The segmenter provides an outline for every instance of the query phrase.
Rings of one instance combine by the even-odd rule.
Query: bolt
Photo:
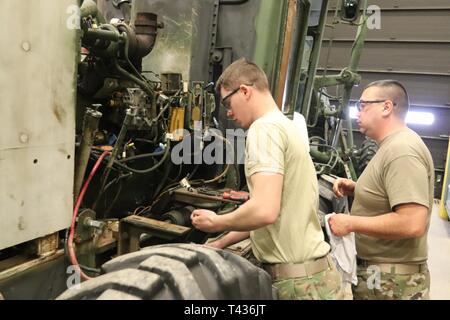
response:
[[[89,218],[88,217],[85,221],[85,225],[96,229],[102,230],[106,228],[106,226],[105,222],[96,220]]]
[[[23,133],[22,133],[19,138],[20,142],[25,144],[28,143],[29,139],[29,136],[27,134]]]
[[[25,41],[25,42],[22,43],[22,48],[25,52],[29,52],[31,50],[31,46],[30,43]]]

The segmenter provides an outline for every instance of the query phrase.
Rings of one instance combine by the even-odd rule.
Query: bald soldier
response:
[[[379,149],[356,183],[347,179],[336,179],[334,186],[335,195],[339,197],[347,195],[355,196],[350,215],[333,215],[328,222],[334,235],[342,236],[355,231],[358,262],[358,285],[353,288],[354,299],[429,299],[430,276],[427,266],[427,235],[433,202],[434,168],[431,154],[420,137],[406,126],[405,120],[409,107],[408,95],[403,85],[395,80],[384,80],[371,83],[365,89],[358,103],[358,124],[362,133],[377,141]]]

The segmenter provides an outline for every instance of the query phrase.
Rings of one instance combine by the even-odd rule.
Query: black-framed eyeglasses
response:
[[[365,107],[365,105],[369,104],[382,103],[388,100],[389,99],[384,99],[386,100],[358,100],[355,104],[356,107],[358,111],[362,111]],[[396,104],[397,103],[393,102],[393,105],[396,106]]]
[[[230,104],[226,102],[226,101],[230,99],[231,96],[235,94],[241,89],[240,86],[238,88],[232,91],[227,95],[223,98],[221,100],[222,105],[227,109],[231,108],[230,107]]]
[[[234,90],[233,89],[230,93],[220,100],[222,105],[227,109],[230,109],[230,103],[229,101],[230,97],[237,93],[241,88],[242,84],[239,87]],[[243,85],[249,86],[253,86],[253,84],[245,84]]]

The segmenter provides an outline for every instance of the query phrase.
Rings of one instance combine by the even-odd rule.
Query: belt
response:
[[[325,255],[327,256],[312,261],[299,264],[288,263],[282,264],[263,264],[262,266],[264,270],[268,272],[271,276],[273,280],[277,280],[295,278],[306,277],[310,277],[317,273],[325,271],[333,268],[334,264],[333,264],[329,255]]]
[[[379,268],[381,272],[390,273],[401,275],[408,275],[425,272],[427,269],[427,263],[415,264],[392,263],[388,263],[372,261],[357,258],[357,263],[359,267],[366,267],[375,266]]]

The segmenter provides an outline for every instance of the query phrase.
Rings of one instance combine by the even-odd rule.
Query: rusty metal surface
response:
[[[96,214],[94,210],[89,209],[85,209],[85,210],[80,211],[77,218],[76,235],[74,241],[77,243],[81,243],[81,242],[89,240],[93,238],[95,230],[91,227],[86,224],[87,219],[95,219]]]
[[[141,235],[145,234],[151,237],[156,237],[171,241],[179,238],[187,234],[192,229],[186,227],[175,225],[165,222],[147,218],[138,216],[130,216],[120,221],[119,230],[118,254],[121,255],[132,252],[138,251],[140,248],[140,243]]]
[[[34,240],[36,247],[36,252],[37,256],[41,257],[54,254],[57,250],[59,245],[59,235],[58,233],[54,233],[54,234]]]
[[[208,78],[208,55],[203,55],[204,52],[209,52],[208,48],[210,41],[210,36],[204,32],[210,29],[212,24],[213,0],[191,0],[179,1],[175,6],[168,1],[162,0],[147,0],[143,1],[135,2],[133,9],[132,17],[136,12],[157,12],[159,21],[164,23],[164,28],[157,31],[158,35],[153,52],[144,59],[143,64],[144,71],[152,71],[159,74],[166,73],[181,73],[184,81],[197,81]]]
[[[287,19],[284,33],[283,49],[279,74],[279,78],[277,86],[276,97],[276,101],[279,108],[283,108],[283,101],[286,84],[289,61],[291,50],[292,45],[292,41],[295,25],[295,18],[297,14],[297,0],[288,0],[288,8]]]
[[[59,250],[51,255],[41,257],[34,259],[29,259],[25,262],[14,266],[0,272],[0,282],[25,272],[59,258],[64,255],[64,250]]]
[[[191,191],[189,191],[185,189],[178,189],[180,190],[176,190],[173,194],[173,198],[176,202],[177,201],[190,204],[197,199],[200,200],[206,200],[210,202],[219,202],[228,203],[239,204],[240,202],[223,198],[222,196],[215,196],[203,194],[200,193],[194,189]]]
[[[186,227],[175,225],[165,222],[147,218],[139,216],[131,216],[121,220],[120,224],[125,223],[138,227],[143,228],[150,230],[156,230],[166,232],[178,236],[182,236],[187,233],[191,229]]]
[[[102,253],[115,248],[117,245],[117,240],[116,235],[110,230],[106,230],[98,239],[94,246],[96,246],[95,251],[97,253]]]
[[[23,264],[12,269],[0,273],[0,292],[3,296],[5,300],[47,300],[54,299],[67,289],[67,278],[73,273],[67,273],[68,263],[62,250],[53,255],[48,257],[30,261],[29,259]]]

